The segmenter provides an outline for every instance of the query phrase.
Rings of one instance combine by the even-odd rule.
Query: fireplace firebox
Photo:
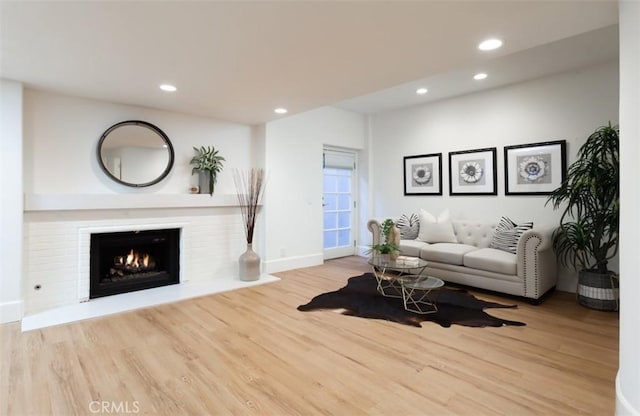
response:
[[[149,230],[91,234],[90,243],[90,299],[179,283],[179,249],[180,229],[164,229],[162,230]]]

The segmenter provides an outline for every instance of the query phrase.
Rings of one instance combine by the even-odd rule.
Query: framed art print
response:
[[[497,195],[496,156],[496,147],[464,151],[449,152],[449,168],[450,174],[449,189],[450,195]]]
[[[404,157],[404,195],[442,195],[442,153],[429,154]]]
[[[560,186],[566,175],[566,140],[509,146],[504,147],[505,167],[505,195],[547,195]]]

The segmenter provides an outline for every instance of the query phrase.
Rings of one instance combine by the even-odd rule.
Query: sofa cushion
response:
[[[457,241],[464,244],[471,245],[480,248],[488,248],[492,240],[496,224],[494,223],[489,223],[465,220],[460,221],[452,221],[453,226]]]
[[[400,217],[396,223],[396,225],[400,232],[402,239],[413,240],[417,238],[419,233],[419,217],[417,213],[413,213],[409,215],[404,214]]]
[[[490,246],[492,248],[505,251],[511,253],[516,254],[518,242],[523,233],[533,227],[533,222],[526,222],[519,224],[517,224],[507,217],[502,217],[499,222],[495,230]]]
[[[420,257],[426,260],[455,265],[463,265],[463,258],[465,254],[478,249],[476,247],[469,245],[454,243],[438,243],[434,244],[431,244],[425,247],[420,250]]]
[[[428,246],[430,244],[416,240],[401,240],[399,245],[401,253],[406,256],[416,257],[420,257],[420,250],[423,248]]]
[[[420,219],[419,234],[417,239],[429,243],[457,243],[458,241],[455,236],[448,209],[439,214],[437,218],[430,213],[423,209],[420,209]]]
[[[517,255],[500,250],[491,248],[483,248],[468,253],[464,255],[463,264],[464,266],[476,269],[510,275],[516,275],[516,256]]]

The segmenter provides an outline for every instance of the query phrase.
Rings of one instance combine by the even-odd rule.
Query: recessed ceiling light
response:
[[[287,109],[283,108],[276,108],[274,111],[275,113],[280,114],[285,114],[287,113]]]
[[[162,90],[166,92],[174,92],[178,89],[174,86],[169,84],[162,84],[158,87]]]
[[[485,51],[493,50],[501,47],[503,43],[501,39],[491,38],[493,39],[488,39],[483,41],[478,45],[478,49]]]
[[[473,78],[476,80],[482,80],[488,77],[486,73],[478,73],[473,76]]]
[[[423,95],[427,93],[428,91],[428,89],[426,88],[419,88],[416,90],[416,94],[421,95]]]

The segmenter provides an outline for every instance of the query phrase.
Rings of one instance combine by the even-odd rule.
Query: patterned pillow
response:
[[[533,227],[533,222],[526,222],[519,224],[517,224],[507,217],[502,217],[499,222],[495,230],[490,247],[511,253],[516,254],[518,242],[523,233]]]
[[[400,217],[396,223],[396,225],[400,232],[401,238],[408,240],[413,240],[417,238],[419,233],[419,216],[415,213],[413,213],[408,216],[404,214]]]

